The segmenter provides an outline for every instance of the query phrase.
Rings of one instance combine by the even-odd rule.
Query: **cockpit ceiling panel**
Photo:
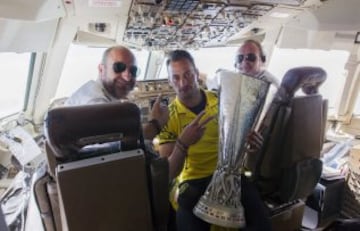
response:
[[[281,4],[288,5],[299,6],[305,2],[305,0],[256,0],[259,2],[264,2],[274,4]]]
[[[150,3],[144,0],[134,1],[130,9],[127,25],[124,31],[123,42],[129,44],[144,48],[151,50],[158,50],[180,48],[195,48],[219,45],[224,45],[231,37],[256,20],[266,14],[275,7],[275,4],[261,3],[258,1],[229,1],[226,4],[224,1],[182,0],[154,1],[160,3]]]

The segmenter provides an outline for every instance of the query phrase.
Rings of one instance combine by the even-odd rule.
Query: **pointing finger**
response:
[[[159,105],[161,101],[162,96],[161,92],[157,97],[154,103],[154,104]]]

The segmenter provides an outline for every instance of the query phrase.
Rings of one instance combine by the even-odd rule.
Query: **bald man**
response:
[[[246,40],[239,48],[236,53],[235,62],[235,67],[240,73],[251,76],[268,81],[278,88],[280,86],[279,82],[272,74],[265,70],[266,57],[264,53],[261,45],[258,41],[254,40]]]
[[[92,80],[88,81],[69,97],[65,103],[66,106],[71,106],[92,104],[116,102],[118,101],[127,100],[127,97],[130,92],[134,88],[139,71],[137,66],[135,57],[131,50],[123,46],[115,46],[109,48],[104,51],[101,62],[98,66],[98,78],[96,81]],[[159,96],[152,108],[150,115],[150,119],[151,123],[144,124],[143,128],[144,132],[144,137],[147,139],[151,139],[158,133],[168,120],[169,114],[167,106],[159,104],[161,100]]]

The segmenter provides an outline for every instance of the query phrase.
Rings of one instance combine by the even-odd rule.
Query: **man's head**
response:
[[[166,63],[168,72],[169,83],[174,89],[176,93],[180,100],[185,101],[191,99],[196,94],[198,94],[199,89],[199,85],[198,81],[199,77],[199,72],[195,65],[194,60],[190,53],[184,50],[174,50],[169,53],[168,58]]]
[[[246,40],[243,44],[237,51],[235,59],[235,67],[239,72],[247,75],[254,76],[258,75],[262,70],[264,64],[266,60],[261,44],[258,41],[254,40]]]
[[[136,60],[134,55],[128,48],[121,46],[114,46],[116,47],[111,47],[106,50],[103,55],[102,60],[98,67],[99,72],[99,76],[106,90],[113,96],[118,99],[126,98],[128,94],[134,87],[138,70],[136,64]]]

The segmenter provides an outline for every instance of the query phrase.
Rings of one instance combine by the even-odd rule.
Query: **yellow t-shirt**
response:
[[[218,118],[216,115],[216,118],[208,123],[203,137],[196,144],[189,146],[188,154],[182,171],[175,181],[170,194],[170,200],[173,207],[177,210],[176,196],[176,192],[178,184],[186,180],[202,178],[213,174],[217,165],[218,155],[218,141],[219,137],[218,132]],[[167,124],[158,136],[159,140],[159,144],[162,144],[170,142],[176,142],[177,137],[179,136],[185,126],[189,124],[197,115],[192,112],[188,109],[176,98],[169,106],[170,117]],[[206,96],[206,105],[205,109],[206,113],[203,118],[218,114],[218,98],[216,93],[209,91],[204,91]],[[225,228],[213,225],[211,227],[211,231],[231,231],[236,229]]]
[[[183,168],[178,178],[179,182],[183,182],[184,180],[197,179],[212,175],[216,167],[218,156],[218,119],[216,115],[216,118],[210,121],[206,126],[206,130],[202,138],[195,144],[190,146],[188,152]],[[160,145],[169,142],[176,142],[176,140],[181,133],[185,126],[194,120],[197,115],[185,107],[178,98],[176,98],[169,106],[170,117],[167,124],[158,136]],[[218,99],[216,93],[209,91],[204,91],[206,98],[205,115],[202,117],[205,118],[218,114]]]

